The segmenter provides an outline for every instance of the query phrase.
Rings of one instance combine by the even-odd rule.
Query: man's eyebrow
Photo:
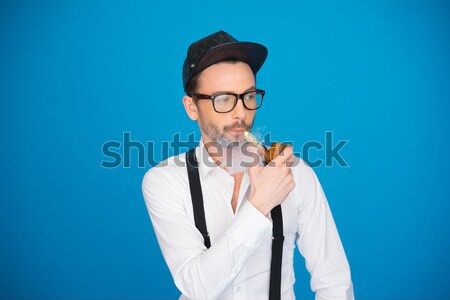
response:
[[[245,90],[244,93],[249,91],[257,89],[256,88],[255,84],[254,86],[253,84],[252,86]]]

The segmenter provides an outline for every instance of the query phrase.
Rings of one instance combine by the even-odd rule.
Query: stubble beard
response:
[[[245,130],[251,130],[254,120],[250,124],[246,124],[244,121],[238,122],[228,126],[225,126],[222,131],[216,124],[206,121],[199,117],[199,125],[203,133],[208,136],[210,140],[208,141],[209,145],[205,145],[207,149],[212,149],[209,154],[219,159],[217,162],[221,167],[225,167],[228,172],[232,175],[236,173],[242,172],[247,168],[248,164],[255,164],[254,157],[248,155],[248,152],[243,150],[250,145],[243,135],[234,136],[230,139],[225,135],[225,131],[237,128],[241,128]]]
[[[225,135],[225,131],[237,128],[242,128],[249,131],[251,130],[253,123],[247,125],[244,121],[236,123],[232,125],[223,127],[223,130],[220,130],[219,127],[211,122],[205,121],[199,118],[199,124],[202,131],[205,134],[210,138],[211,142],[216,143],[225,149],[235,148],[238,145],[240,145],[246,141],[243,135],[237,136],[234,138],[230,139]]]

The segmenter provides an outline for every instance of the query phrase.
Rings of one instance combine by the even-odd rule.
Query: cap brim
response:
[[[198,74],[213,64],[224,61],[241,61],[247,63],[251,68],[254,74],[256,74],[263,64],[265,62],[268,52],[266,47],[260,44],[251,42],[231,42],[229,43],[222,44],[212,48],[203,56],[197,64],[196,71],[195,73]]]

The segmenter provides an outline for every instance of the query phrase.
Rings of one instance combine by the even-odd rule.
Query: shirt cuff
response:
[[[242,205],[238,211],[231,225],[226,233],[229,237],[238,243],[244,245],[249,250],[255,249],[272,231],[272,222],[251,204],[250,202],[246,201]]]

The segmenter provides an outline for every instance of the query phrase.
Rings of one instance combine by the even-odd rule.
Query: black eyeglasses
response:
[[[219,113],[226,113],[232,111],[235,107],[237,103],[238,99],[241,99],[245,108],[249,110],[255,110],[261,107],[265,91],[260,89],[256,89],[241,94],[225,93],[221,93],[213,95],[198,94],[194,93],[189,96],[198,99],[206,99],[212,101],[214,110]]]

